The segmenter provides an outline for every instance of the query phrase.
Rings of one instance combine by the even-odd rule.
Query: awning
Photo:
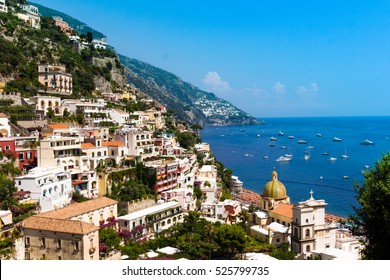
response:
[[[2,222],[3,220],[4,225],[7,225],[12,224],[12,215],[8,215],[1,217]]]

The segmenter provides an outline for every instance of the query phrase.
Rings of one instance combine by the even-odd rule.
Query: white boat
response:
[[[300,144],[305,144],[308,142],[304,140],[298,140],[297,143]]]
[[[279,162],[284,162],[289,161],[293,158],[289,156],[281,156],[277,159],[275,160]]]
[[[274,142],[270,142],[268,145],[268,146],[273,147],[275,146],[275,143]]]
[[[350,178],[348,177],[350,176],[345,175],[341,178],[345,180]]]
[[[318,133],[317,132],[317,137],[322,137],[322,134]]]
[[[257,138],[260,138],[260,134],[257,134]]]
[[[286,149],[287,147],[283,145],[282,147],[281,145],[281,149]]]
[[[374,145],[375,143],[374,142],[367,139],[359,143],[362,145]]]
[[[293,136],[288,136],[288,139],[295,139],[295,137]]]
[[[331,140],[334,142],[340,142],[343,140],[341,138],[335,137]]]
[[[315,148],[313,147],[315,146],[309,146],[306,148],[311,149]]]
[[[309,160],[311,156],[309,152],[307,151],[305,151],[304,160]]]
[[[283,136],[284,134],[281,130],[280,132],[279,130],[278,135]]]
[[[334,157],[330,157],[329,160],[332,161],[336,161],[338,159]]]
[[[349,155],[348,157],[347,153],[345,148],[345,153],[339,157],[343,158],[349,158]]]
[[[269,158],[268,155],[264,155],[263,158],[264,159],[268,159]]]

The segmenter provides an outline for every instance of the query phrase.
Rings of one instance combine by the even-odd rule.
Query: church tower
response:
[[[301,254],[306,258],[310,258],[311,252],[315,250],[317,251],[321,251],[327,248],[335,248],[335,232],[336,228],[335,224],[327,224],[325,221],[325,208],[327,205],[324,200],[317,200],[313,198],[313,190],[310,193],[310,197],[307,201],[300,202],[293,207],[291,239],[291,250],[295,252],[299,255]]]

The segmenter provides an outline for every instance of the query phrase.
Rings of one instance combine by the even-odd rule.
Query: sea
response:
[[[278,174],[278,178],[285,186],[291,203],[296,203],[309,199],[311,190],[315,199],[324,199],[327,204],[326,213],[344,217],[354,213],[353,206],[358,207],[354,186],[364,183],[364,173],[375,167],[375,163],[381,160],[383,155],[390,152],[390,117],[378,117],[313,117],[269,118],[261,119],[264,123],[259,125],[241,126],[205,127],[201,132],[202,141],[210,144],[210,148],[216,159],[224,164],[226,168],[233,170],[233,175],[238,176],[243,183],[245,188],[261,194],[266,183],[272,179],[271,173],[276,170]],[[290,161],[277,161],[278,158],[287,154],[292,157]],[[360,145],[363,140],[371,140],[375,145]],[[297,143],[302,139],[304,144]],[[271,136],[277,140],[271,141]],[[338,141],[333,140],[338,137]],[[274,142],[274,146],[269,145]],[[305,159],[306,154],[309,158]]]

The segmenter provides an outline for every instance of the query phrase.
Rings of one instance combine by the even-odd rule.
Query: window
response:
[[[142,219],[140,219],[139,222],[140,225],[142,225]]]
[[[26,237],[25,241],[25,245],[28,246],[30,246],[30,237]]]
[[[115,155],[115,151],[111,151],[111,155]]]
[[[306,248],[306,252],[310,252],[310,245],[307,245]]]
[[[132,228],[134,228],[136,226],[136,222],[134,221],[132,224]]]
[[[79,242],[78,241],[74,241],[74,249],[75,251],[79,251]]]
[[[23,161],[24,159],[24,153],[19,153],[19,157],[18,155],[20,161]]]
[[[306,229],[305,233],[305,237],[310,237],[310,230],[308,229]]]
[[[89,218],[89,223],[92,224],[93,222],[92,216],[90,217]]]
[[[28,252],[25,253],[25,258],[26,260],[30,260],[31,258],[30,253]]]
[[[42,237],[40,241],[41,248],[45,248],[46,247],[45,244],[46,246],[45,242],[45,238]]]
[[[62,260],[62,257],[60,256],[58,256],[58,260]]]
[[[61,239],[58,239],[56,243],[57,249],[61,249]]]

